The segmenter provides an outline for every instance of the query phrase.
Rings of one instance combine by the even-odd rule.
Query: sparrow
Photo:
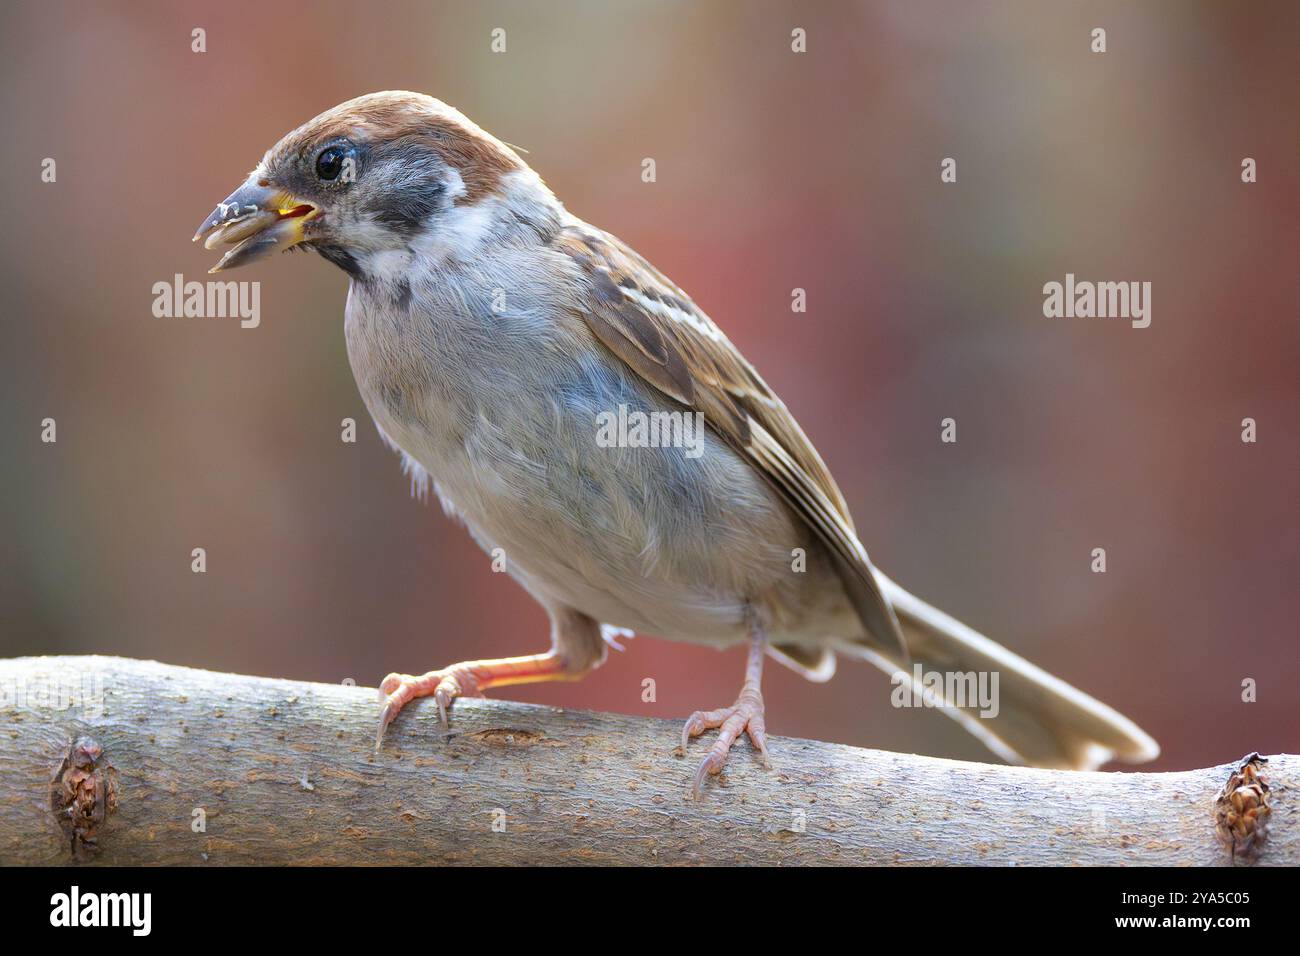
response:
[[[1133,722],[906,591],[871,564],[830,470],[785,405],[711,318],[682,290],[622,240],[573,216],[515,150],[446,104],[425,94],[389,90],[346,101],[286,134],[200,226],[194,238],[225,252],[212,271],[234,269],[291,247],[313,250],[350,276],[344,324],[348,357],[360,394],[383,439],[399,454],[417,489],[432,486],[441,502],[549,613],[551,646],[544,653],[457,663],[419,675],[388,674],[377,739],[410,700],[432,695],[445,724],[453,700],[511,684],[578,680],[603,662],[615,628],[716,647],[747,646],[744,681],[734,704],[693,713],[682,728],[681,751],[709,729],[719,732],[690,782],[696,797],[743,733],[769,767],[761,677],[766,656],[817,682],[833,676],[837,655],[869,661],[910,687],[930,672],[997,674],[998,706],[982,709],[953,683],[911,689],[943,697],[941,709],[1006,761],[1055,768],[1093,768],[1113,758],[1136,763],[1156,757],[1159,746]],[[703,421],[693,448],[680,441],[599,441],[599,423],[612,412],[638,421]]]

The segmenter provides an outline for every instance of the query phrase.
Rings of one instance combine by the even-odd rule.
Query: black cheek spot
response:
[[[400,190],[395,190],[383,195],[373,202],[369,209],[375,220],[407,239],[422,230],[430,217],[441,207],[445,189],[441,182],[431,178],[411,183]]]

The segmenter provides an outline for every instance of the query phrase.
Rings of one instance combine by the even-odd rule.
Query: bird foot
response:
[[[727,760],[731,747],[742,732],[746,733],[762,760],[764,767],[770,769],[771,765],[766,745],[763,699],[758,689],[747,687],[733,706],[710,711],[698,711],[691,715],[683,728],[681,750],[683,756],[687,751],[690,739],[710,729],[719,728],[718,737],[696,771],[691,789],[692,797],[698,800],[707,776],[720,773]]]
[[[444,728],[448,725],[447,709],[457,697],[482,697],[485,690],[502,685],[571,679],[581,675],[590,665],[576,669],[564,654],[553,649],[546,653],[517,657],[463,662],[418,676],[391,673],[381,683],[380,690],[385,699],[376,742],[376,750],[380,748],[385,730],[405,705],[415,698],[430,696],[435,698]]]
[[[386,728],[408,702],[421,697],[433,696],[437,704],[441,721],[444,728],[448,726],[448,708],[457,697],[482,696],[475,675],[470,668],[458,665],[439,670],[431,671],[419,676],[391,673],[380,683],[380,692],[384,699],[376,741],[376,750],[380,749]]]

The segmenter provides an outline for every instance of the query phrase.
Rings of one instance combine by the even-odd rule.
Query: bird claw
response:
[[[731,747],[743,731],[759,754],[765,768],[770,770],[771,764],[766,743],[763,699],[757,691],[745,690],[733,706],[710,711],[696,711],[685,723],[682,734],[681,751],[685,756],[690,740],[710,729],[719,728],[719,735],[695,773],[691,789],[692,798],[698,799],[708,776],[720,773],[727,760]]]
[[[381,712],[375,747],[376,751],[380,750],[386,729],[406,704],[415,699],[430,696],[434,697],[439,713],[441,725],[445,730],[449,725],[448,709],[457,697],[479,696],[476,684],[471,674],[454,667],[417,676],[391,673],[380,683],[380,693],[384,700],[384,706]]]

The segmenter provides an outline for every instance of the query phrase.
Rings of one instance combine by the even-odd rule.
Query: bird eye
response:
[[[342,168],[344,156],[343,150],[336,146],[330,146],[323,150],[316,159],[316,173],[321,180],[332,181],[338,177]]]

